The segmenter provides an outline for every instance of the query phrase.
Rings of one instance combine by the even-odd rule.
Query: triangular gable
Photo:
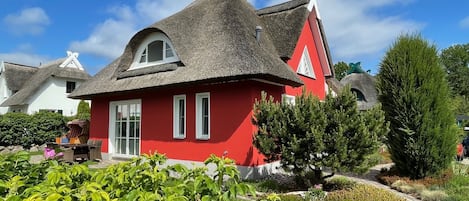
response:
[[[84,70],[81,64],[78,60],[79,53],[75,52],[67,51],[67,56],[68,56],[66,60],[58,66],[61,67],[75,68],[77,69]]]
[[[319,12],[317,2],[316,0],[311,0],[308,5],[308,8],[311,12],[308,18],[316,47],[318,48],[318,54],[322,69],[324,73],[324,76],[329,77],[333,76],[332,58],[331,59],[327,42]]]
[[[314,72],[313,65],[312,65],[308,50],[307,46],[305,46],[297,69],[297,73],[311,78],[316,79],[316,76]]]

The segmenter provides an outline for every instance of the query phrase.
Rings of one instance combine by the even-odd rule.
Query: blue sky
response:
[[[80,52],[79,60],[89,73],[93,75],[121,54],[130,37],[137,31],[184,8],[192,0],[108,0],[104,1],[88,0],[75,1],[51,0],[1,0],[0,5],[0,60],[36,66],[42,63],[59,58],[65,57],[68,50]],[[427,0],[318,0],[320,12],[333,58],[334,63],[339,61],[352,62],[362,62],[362,67],[376,74],[381,59],[396,37],[403,33],[421,33],[424,38],[437,45],[440,50],[455,44],[462,44],[469,43],[469,0],[449,0],[445,1]],[[284,2],[286,0],[248,0],[257,8]]]

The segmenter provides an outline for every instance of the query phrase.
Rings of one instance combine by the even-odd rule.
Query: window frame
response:
[[[296,103],[296,97],[292,95],[286,94],[282,94],[282,104],[295,105]]]
[[[66,81],[66,93],[72,93],[76,88],[76,82],[72,81]]]
[[[186,138],[187,130],[187,101],[186,96],[187,95],[183,94],[181,95],[177,95],[173,96],[173,138],[176,139],[184,139]],[[179,102],[182,100],[184,101],[184,106],[183,104],[184,109],[183,120],[183,127],[184,131],[181,136],[180,127],[181,120],[180,111],[180,106]]]
[[[307,46],[305,46],[299,62],[298,65],[297,69],[297,73],[304,76],[309,78],[316,79],[316,77],[309,53]],[[306,70],[309,70],[310,72],[309,74]]]
[[[196,96],[196,139],[199,140],[209,140],[210,138],[211,128],[211,120],[210,93],[208,92],[204,92],[202,93],[197,93]],[[201,124],[205,123],[203,121],[203,117],[202,117],[204,109],[203,106],[203,98],[207,98],[207,126],[207,134],[203,133],[204,125]]]
[[[156,32],[149,34],[140,44],[138,48],[135,53],[133,61],[129,70],[131,70],[143,68],[151,66],[180,61],[179,57],[177,55],[173,45],[167,36],[160,32]],[[148,56],[150,55],[148,47],[151,43],[155,42],[156,41],[162,41],[163,43],[162,49],[163,59],[158,61],[148,62]],[[167,52],[168,48],[167,45],[172,51],[172,57],[166,57]],[[145,51],[145,60],[144,62],[140,62],[142,57],[142,53],[143,55]]]

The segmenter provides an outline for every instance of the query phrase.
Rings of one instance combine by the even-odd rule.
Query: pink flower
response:
[[[320,189],[321,191],[322,187],[322,184],[318,184],[314,185],[315,190],[316,189]]]
[[[44,158],[47,159],[52,159],[54,158],[56,154],[54,149],[52,148],[46,147],[44,151]]]

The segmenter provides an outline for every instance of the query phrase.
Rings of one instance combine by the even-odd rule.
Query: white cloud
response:
[[[401,33],[414,32],[423,28],[423,24],[410,20],[406,20],[399,16],[377,16],[372,14],[372,10],[395,4],[406,4],[412,2],[409,0],[326,0],[318,2],[329,44],[334,55],[340,59],[350,59],[355,57],[375,55],[386,49]]]
[[[133,7],[127,6],[118,6],[110,8],[109,11],[112,16],[96,26],[88,38],[81,41],[73,41],[70,45],[70,49],[82,53],[86,53],[109,59],[114,59],[121,55],[129,40],[138,30],[174,13],[180,10],[191,2],[191,0],[176,1],[170,0],[161,0],[157,1],[151,0],[138,0]]]
[[[402,33],[417,31],[423,28],[423,24],[410,20],[405,19],[401,16],[383,15],[383,13],[376,14],[378,9],[384,9],[388,6],[403,5],[413,2],[415,0],[318,0],[320,10],[328,40],[333,56],[333,60],[344,60],[346,61],[355,60],[360,57],[378,57],[382,56],[383,52],[392,42],[398,36]],[[70,49],[85,54],[89,54],[109,59],[110,60],[120,56],[127,43],[136,31],[176,12],[188,5],[193,0],[172,1],[174,0],[137,0],[134,5],[112,7],[109,11],[112,16],[96,26],[91,33],[86,39],[79,41],[73,41],[70,45]],[[274,5],[288,0],[247,0],[258,8]]]
[[[0,61],[10,62],[12,63],[16,63],[24,65],[34,66],[38,66],[42,63],[43,64],[50,60],[48,57],[40,55],[30,53],[20,52],[14,52],[10,53],[0,53]]]
[[[46,26],[50,24],[49,18],[43,9],[38,7],[34,7],[32,8],[28,8],[24,9],[18,13],[10,14],[3,18],[3,22],[7,25],[9,31],[17,35],[26,35],[24,34],[36,35],[41,34],[44,30]]]
[[[126,44],[130,38],[136,31],[136,21],[135,17],[132,13],[131,8],[126,6],[119,7],[114,7],[109,10],[116,18],[110,18],[99,24],[95,27],[90,36],[86,39],[82,41],[73,41],[70,45],[70,49],[73,51],[77,51],[81,53],[86,53],[98,56],[99,57],[104,57],[109,59],[113,59],[119,56],[122,52]]]
[[[463,28],[469,28],[469,16],[466,17],[459,22],[459,25]]]

